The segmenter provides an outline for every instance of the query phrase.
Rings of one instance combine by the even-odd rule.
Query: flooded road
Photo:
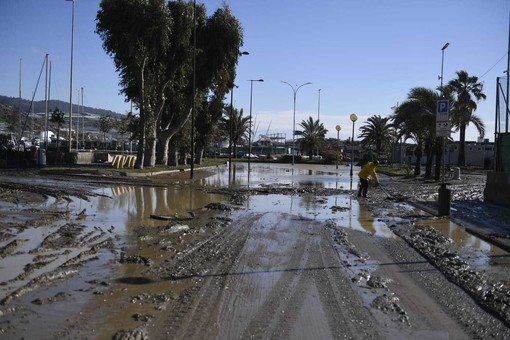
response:
[[[142,325],[159,339],[174,331],[178,338],[212,338],[225,339],[243,337],[336,339],[341,334],[349,334],[353,337],[393,338],[397,337],[469,338],[466,322],[457,320],[434,299],[416,282],[424,278],[409,278],[401,273],[408,267],[396,263],[415,263],[416,274],[429,273],[436,285],[438,272],[403,245],[389,226],[406,221],[430,226],[449,239],[461,258],[473,268],[505,282],[508,278],[509,254],[471,234],[447,219],[438,219],[403,202],[395,202],[393,207],[374,217],[370,202],[358,199],[352,195],[358,184],[349,177],[350,168],[319,165],[252,164],[248,177],[247,164],[239,163],[230,177],[226,166],[211,169],[212,175],[192,181],[185,179],[171,181],[167,186],[110,185],[93,191],[94,195],[88,198],[74,197],[70,200],[49,199],[25,208],[26,214],[21,213],[17,204],[2,204],[2,220],[6,223],[1,235],[0,325],[2,333],[17,338],[38,336],[45,339],[55,335],[55,329],[62,329],[60,336],[88,338],[92,335],[84,326],[92,326],[94,337],[109,338],[120,330],[137,329]],[[219,211],[210,207],[228,203],[232,197],[214,189],[227,188],[242,200]],[[30,219],[30,208],[53,216],[47,222]],[[437,315],[424,317],[424,308],[436,309]],[[475,313],[481,312],[471,303],[467,308]],[[403,283],[413,287],[411,291],[402,291]],[[419,307],[412,301],[420,298],[424,305]],[[389,297],[399,295],[400,303]]]

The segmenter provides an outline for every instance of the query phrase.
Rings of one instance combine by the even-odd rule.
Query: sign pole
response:
[[[442,160],[441,165],[441,181],[444,182],[445,172],[445,164],[446,142],[446,137],[450,136],[450,132],[449,109],[449,101],[441,99],[437,101],[436,114],[436,136],[442,137],[442,151],[441,156]]]

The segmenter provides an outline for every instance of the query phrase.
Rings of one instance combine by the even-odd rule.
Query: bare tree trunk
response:
[[[415,150],[415,154],[416,160],[415,164],[414,175],[417,176],[421,174],[421,161],[422,155],[421,144],[418,144]]]
[[[183,165],[187,165],[188,164],[187,159],[187,151],[183,150],[180,150],[183,152],[178,153],[179,164]]]
[[[154,167],[156,163],[156,153],[155,155],[156,149],[156,148],[155,128],[151,128],[151,135],[146,138],[145,166],[152,167]]]
[[[444,151],[443,138],[441,137],[437,138],[436,137],[435,160],[435,170],[434,179],[436,180],[440,180],[441,178],[441,168],[443,160],[442,159],[443,153]]]
[[[159,136],[157,140],[157,156],[156,160],[157,164],[168,165],[169,163],[169,145],[170,137],[159,134]]]
[[[144,122],[146,113],[145,100],[145,96],[144,69],[146,61],[146,58],[144,58],[141,68],[140,73],[140,96],[139,100],[140,106],[140,124],[139,129],[142,131],[139,131],[138,139],[139,141],[137,147],[137,156],[135,166],[136,169],[143,169],[144,163],[145,162],[144,155],[145,148],[146,142],[146,131]]]
[[[430,144],[432,143],[427,142],[426,144],[425,151],[426,159],[425,174],[425,178],[429,179],[430,178],[432,177],[432,172],[433,154],[433,145]]]
[[[463,124],[460,126],[459,133],[459,148],[458,161],[457,165],[460,166],[464,166],[466,165],[465,156],[465,134],[466,126],[467,125]]]
[[[137,147],[137,156],[135,166],[136,169],[143,169],[144,161],[145,138],[145,136],[144,131],[143,133],[142,131],[142,135],[139,139]]]
[[[179,165],[178,160],[179,162],[177,149],[175,144],[171,143],[168,147],[169,151],[168,152],[168,157],[167,164],[170,165],[177,166]]]
[[[188,109],[188,113],[184,115],[173,124],[170,126],[166,126],[166,128],[158,129],[157,134],[158,143],[163,150],[168,150],[168,144],[170,143],[171,139],[182,127],[190,116],[191,114],[191,105]],[[158,119],[157,124],[159,127],[161,123],[161,119]],[[163,163],[159,163],[159,156],[158,158],[158,164],[165,164]],[[161,159],[163,162],[163,157],[161,154]],[[159,150],[158,153],[159,155]]]
[[[205,147],[203,143],[199,142],[201,143],[197,143],[195,150],[195,154],[194,159],[195,164],[202,164],[202,163],[204,152]]]

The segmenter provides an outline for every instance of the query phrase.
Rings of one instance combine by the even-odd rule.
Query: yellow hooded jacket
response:
[[[368,163],[362,167],[362,169],[358,174],[359,177],[363,179],[368,180],[369,177],[371,177],[376,181],[374,182],[378,183],[378,177],[376,171],[375,173],[375,168],[378,166],[372,162],[370,162]]]

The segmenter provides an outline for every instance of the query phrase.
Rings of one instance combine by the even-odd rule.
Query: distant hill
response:
[[[116,118],[121,118],[125,117],[125,115],[108,110],[95,108],[84,106],[83,109],[84,113],[94,114],[102,116],[110,116]],[[69,108],[69,102],[66,102],[58,100],[49,100],[48,103],[48,110],[53,110],[57,107],[64,112],[68,112]],[[19,102],[18,98],[4,96],[0,95],[0,104],[6,105],[16,109],[17,113]],[[38,113],[45,112],[45,101],[34,101],[33,112]],[[30,100],[22,99],[21,102],[21,112],[31,112],[32,110],[30,106],[31,102]],[[81,112],[81,107],[73,103],[73,113]]]

